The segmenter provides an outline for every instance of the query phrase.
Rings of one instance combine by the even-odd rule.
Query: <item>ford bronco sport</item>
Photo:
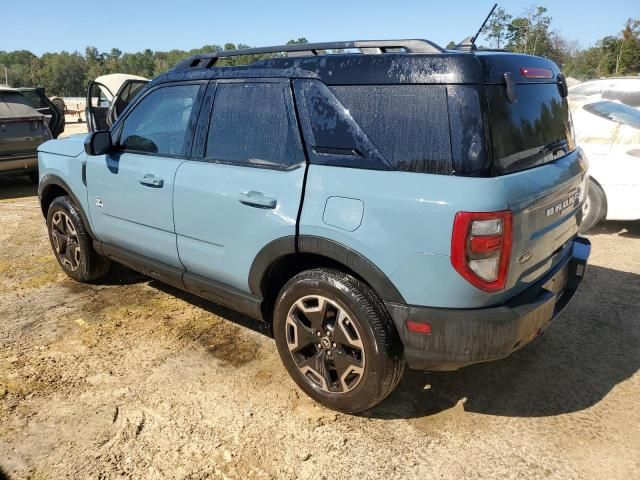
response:
[[[111,259],[159,280],[270,323],[283,364],[300,388],[320,403],[340,411],[359,412],[373,407],[393,391],[405,369],[451,370],[475,363],[503,358],[537,337],[569,302],[583,277],[591,245],[578,235],[588,164],[574,142],[565,81],[555,64],[543,58],[501,52],[445,50],[426,40],[401,40],[294,45],[196,55],[145,85],[108,130],[45,143],[39,150],[39,195],[54,253],[65,273],[81,282],[94,282],[107,272]],[[218,66],[226,56],[275,54],[246,66]]]

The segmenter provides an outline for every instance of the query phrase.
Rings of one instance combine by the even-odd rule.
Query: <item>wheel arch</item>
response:
[[[297,240],[294,236],[284,237],[273,241],[263,247],[254,260],[249,273],[249,287],[252,293],[263,298],[263,317],[269,319],[278,293],[287,281],[296,274],[308,269],[321,267],[334,268],[349,274],[368,284],[382,300],[405,304],[404,298],[386,275],[366,257],[341,243],[321,237],[300,235]]]
[[[95,237],[92,231],[90,223],[80,201],[66,182],[61,178],[55,175],[48,174],[43,177],[40,182],[38,188],[38,195],[43,216],[47,218],[49,208],[54,199],[60,196],[69,196],[78,209],[87,231],[92,239],[95,240]]]
[[[603,202],[602,207],[602,216],[601,220],[606,218],[608,209],[608,202],[605,189],[603,188],[601,184],[597,179],[592,176],[589,176],[589,181],[594,183],[599,189],[602,195]]]

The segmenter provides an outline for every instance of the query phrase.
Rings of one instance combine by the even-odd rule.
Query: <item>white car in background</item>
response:
[[[124,109],[135,97],[149,81],[147,78],[135,75],[115,73],[101,76],[90,82],[87,88],[87,92],[85,113],[89,132],[109,129]]]
[[[640,220],[640,110],[617,101],[605,100],[587,101],[583,98],[570,97],[570,101],[577,143],[584,151],[589,160],[591,180],[584,206],[584,215],[581,230],[587,231],[603,219],[612,220]]]
[[[588,81],[568,88],[569,100],[583,102],[601,100],[607,100],[618,101],[632,107],[640,109],[640,77],[615,77]]]

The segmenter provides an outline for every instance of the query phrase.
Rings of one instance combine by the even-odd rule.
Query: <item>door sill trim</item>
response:
[[[198,296],[259,320],[264,320],[262,313],[262,298],[242,291],[230,286],[187,272],[183,269],[173,267],[119,247],[94,240],[94,248],[100,254],[116,262],[124,265],[147,276]]]

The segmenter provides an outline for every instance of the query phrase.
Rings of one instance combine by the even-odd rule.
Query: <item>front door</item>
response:
[[[94,233],[105,244],[117,247],[175,268],[182,268],[177,252],[172,203],[173,195],[173,182],[177,169],[189,155],[200,98],[199,92],[205,88],[204,84],[193,83],[163,86],[150,90],[133,108],[122,121],[115,125],[112,133],[115,145],[113,153],[88,158],[87,169],[88,200]]]
[[[291,89],[289,80],[273,81],[251,81],[220,82],[210,85],[204,105],[212,105],[209,101],[213,96],[212,112],[201,112],[197,138],[205,131],[202,141],[196,140],[195,145],[203,145],[199,160],[193,159],[182,164],[177,171],[174,198],[175,223],[180,257],[187,271],[186,284],[190,275],[214,281],[248,292],[248,278],[251,264],[260,250],[272,240],[295,235],[297,217],[301,200],[305,162],[294,109]]]

